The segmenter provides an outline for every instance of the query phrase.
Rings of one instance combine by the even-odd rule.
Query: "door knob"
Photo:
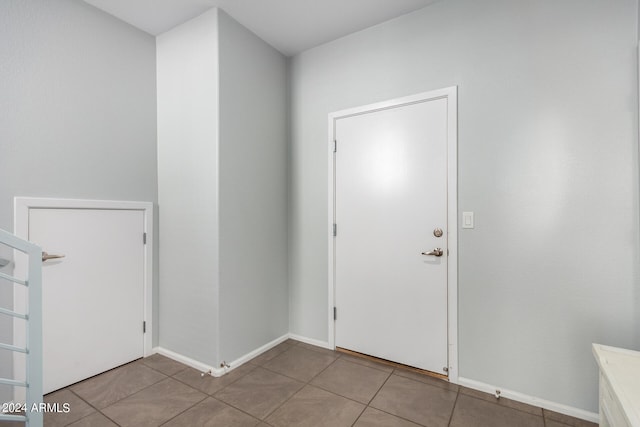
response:
[[[429,252],[422,252],[422,255],[432,255],[437,257],[441,257],[443,254],[443,250],[440,248],[436,248]]]
[[[42,261],[44,262],[48,260],[55,259],[63,258],[66,256],[64,255],[51,255],[46,252],[43,252],[42,255]]]

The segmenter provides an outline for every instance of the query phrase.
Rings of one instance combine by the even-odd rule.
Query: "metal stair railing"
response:
[[[19,238],[12,234],[0,229],[0,243],[28,256],[26,279],[22,279],[0,272],[0,279],[27,287],[27,293],[28,309],[26,313],[21,313],[0,307],[0,315],[24,320],[26,324],[26,347],[17,346],[12,343],[0,343],[0,349],[26,354],[26,364],[25,381],[6,378],[0,378],[0,384],[16,387],[23,387],[26,391],[26,397],[25,402],[14,402],[12,407],[24,409],[24,412],[19,414],[0,412],[0,421],[10,421],[25,422],[28,427],[41,427],[43,423],[43,414],[40,409],[43,401],[42,374],[43,370],[42,365],[42,250],[39,246]]]

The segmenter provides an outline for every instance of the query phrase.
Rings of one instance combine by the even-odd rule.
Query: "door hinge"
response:
[[[147,240],[147,234],[145,231],[143,234],[143,244],[145,244],[146,246]]]
[[[146,333],[146,321],[143,321],[143,326],[142,330],[143,328],[143,333]]]
[[[337,235],[337,224],[334,223],[333,226],[333,236],[336,237]]]
[[[334,140],[334,145],[333,152],[336,153],[337,151],[337,140]]]
[[[337,320],[337,307],[333,307],[333,319],[336,320]]]

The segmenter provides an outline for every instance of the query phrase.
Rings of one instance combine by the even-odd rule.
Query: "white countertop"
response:
[[[593,344],[593,352],[601,372],[609,382],[617,397],[629,424],[640,427],[640,352],[601,345],[597,344]]]

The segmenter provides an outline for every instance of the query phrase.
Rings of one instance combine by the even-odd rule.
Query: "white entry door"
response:
[[[448,101],[446,97],[398,105],[338,118],[334,123],[337,148],[334,156],[335,172],[335,296],[337,315],[335,326],[335,346],[446,375],[448,370],[447,288],[448,238],[447,186],[448,160]]]
[[[136,359],[143,356],[144,276],[143,212],[138,210],[60,209],[29,209],[29,240],[39,245],[49,254],[64,255],[64,258],[48,260],[43,263],[43,386],[45,394]]]

